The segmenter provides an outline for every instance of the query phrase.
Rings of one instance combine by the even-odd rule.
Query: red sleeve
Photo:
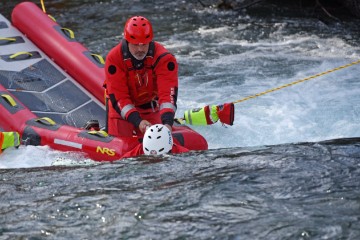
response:
[[[167,52],[167,50],[160,45],[157,45],[158,50],[160,53],[166,51],[164,55],[160,54],[155,61],[159,59],[154,69],[157,79],[157,84],[159,100],[160,112],[163,124],[169,124],[168,122],[164,122],[164,117],[166,121],[171,119],[171,126],[173,123],[173,119],[177,106],[178,82],[178,65],[175,57],[171,54]]]
[[[190,150],[178,144],[174,144],[171,151],[172,154],[176,154],[183,153],[191,151]]]
[[[106,85],[108,94],[113,108],[121,115],[121,110],[126,106],[132,105],[133,103],[130,96],[129,89],[127,82],[126,71],[126,67],[122,58],[121,53],[121,44],[116,45],[109,53],[106,58],[105,67]],[[131,113],[136,111],[135,107],[133,110],[127,112],[126,116],[122,116],[125,120]]]
[[[138,145],[133,148],[133,149],[128,152],[125,153],[122,158],[127,158],[134,157],[144,154],[143,147],[143,146],[140,142]]]
[[[129,158],[139,156],[144,154],[143,147],[144,146],[140,143],[131,150],[125,153],[122,157],[123,158]],[[174,144],[171,151],[171,154],[176,154],[183,153],[191,151],[190,150],[178,144]]]

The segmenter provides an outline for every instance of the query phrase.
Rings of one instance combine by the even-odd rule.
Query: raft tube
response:
[[[81,84],[86,89],[96,97],[100,102],[104,102],[104,94],[103,83],[105,79],[104,64],[103,65],[101,56],[92,53],[74,38],[74,34],[70,29],[62,27],[46,14],[35,4],[31,2],[24,2],[15,6],[12,12],[12,24],[25,35],[50,58],[66,72]]]

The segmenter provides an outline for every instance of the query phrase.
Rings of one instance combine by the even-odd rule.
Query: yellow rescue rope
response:
[[[246,101],[275,91],[288,87],[292,86],[296,84],[300,83],[319,77],[336,71],[339,70],[355,65],[360,63],[360,59],[356,61],[339,67],[333,68],[335,69],[328,70],[324,72],[302,79],[274,88],[249,96],[233,102],[234,104]]]

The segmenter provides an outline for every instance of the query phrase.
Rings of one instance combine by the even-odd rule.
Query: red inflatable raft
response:
[[[100,124],[105,124],[105,108],[103,102],[104,93],[102,85],[105,77],[102,58],[92,53],[75,39],[71,30],[61,27],[40,9],[36,4],[29,2],[23,2],[15,7],[12,13],[12,25],[0,15],[0,59],[1,63],[0,76],[0,126],[6,131],[19,131],[23,144],[40,145],[47,145],[54,149],[64,151],[76,151],[83,152],[87,157],[99,161],[112,161],[120,159],[125,153],[135,147],[140,140],[136,137],[127,137],[119,138],[107,135],[104,131],[92,131],[81,128],[87,121],[95,118],[100,120]],[[173,135],[182,145],[191,150],[206,150],[208,146],[206,140],[199,134],[187,126],[174,126]]]

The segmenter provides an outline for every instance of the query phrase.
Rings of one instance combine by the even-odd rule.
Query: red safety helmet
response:
[[[147,44],[151,42],[153,38],[153,33],[152,26],[149,20],[148,21],[145,17],[139,16],[135,16],[128,19],[125,25],[124,32],[124,38],[129,42],[133,44]]]

